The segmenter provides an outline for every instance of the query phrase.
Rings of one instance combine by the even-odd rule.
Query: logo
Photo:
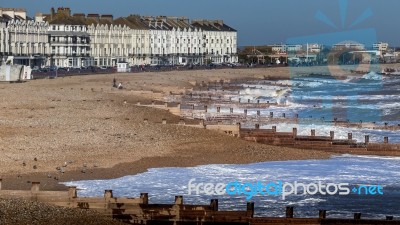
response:
[[[348,195],[352,193],[360,196],[369,195],[383,195],[383,187],[380,185],[360,185],[352,186],[348,183],[327,183],[325,184],[320,181],[316,182],[305,183],[296,181],[292,182],[275,181],[266,183],[261,181],[251,182],[246,182],[244,183],[237,181],[230,182],[226,184],[224,183],[195,183],[196,179],[191,179],[188,183],[188,195],[196,194],[197,195],[233,195],[238,196],[242,195],[247,197],[245,199],[249,200],[256,196],[281,196],[282,200],[285,200],[288,196],[295,195],[321,195],[325,196],[342,195]]]
[[[382,71],[379,64],[381,52],[372,50],[373,45],[378,43],[376,30],[373,28],[357,29],[356,27],[374,15],[371,9],[367,8],[353,21],[348,21],[347,19],[349,4],[349,0],[339,0],[339,18],[340,24],[335,24],[333,19],[329,18],[322,10],[315,12],[315,18],[319,21],[332,28],[335,32],[317,34],[305,36],[289,38],[286,43],[289,44],[305,44],[307,49],[305,52],[292,51],[288,52],[288,60],[295,59],[300,61],[289,62],[290,68],[290,74],[293,85],[291,96],[293,103],[302,104],[305,97],[305,93],[312,93],[311,97],[317,98],[315,95],[316,87],[311,87],[297,86],[296,82],[303,80],[305,75],[304,68],[311,66],[319,66],[318,69],[310,69],[309,74],[313,73],[326,80],[332,81],[332,85],[324,85],[325,90],[317,90],[323,92],[321,98],[314,101],[313,104],[315,108],[310,110],[302,110],[298,112],[300,124],[309,124],[310,120],[304,119],[314,116],[320,116],[326,121],[333,121],[338,120],[352,122],[370,122],[381,121],[382,110],[377,106],[369,106],[366,110],[365,101],[359,96],[382,90],[382,76],[378,74]],[[343,78],[352,73],[352,71],[360,71],[371,76],[373,81],[367,88],[369,89],[357,88],[357,85],[361,86],[365,84],[363,79],[355,80],[350,82]],[[359,7],[365,6],[360,3]],[[321,48],[314,48],[318,45]]]

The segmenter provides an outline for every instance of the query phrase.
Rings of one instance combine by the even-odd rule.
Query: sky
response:
[[[48,13],[51,7],[70,7],[73,13],[86,13],[113,14],[115,18],[132,14],[148,15],[185,16],[191,19],[222,19],[228,25],[238,30],[238,46],[273,44],[278,43],[286,43],[288,39],[293,39],[304,36],[312,36],[367,29],[373,29],[376,34],[376,41],[388,42],[392,46],[400,46],[399,12],[400,0],[277,0],[273,1],[269,0],[11,0],[0,0],[0,7],[26,8],[30,17],[39,12]],[[329,19],[329,23],[326,19],[322,21],[316,18],[317,13]],[[366,15],[356,25],[350,26],[362,15]]]

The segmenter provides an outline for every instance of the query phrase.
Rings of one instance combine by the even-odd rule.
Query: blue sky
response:
[[[70,7],[74,13],[97,13],[112,14],[116,17],[132,14],[149,15],[161,15],[186,16],[192,19],[206,18],[213,19],[222,19],[229,25],[237,29],[239,37],[238,45],[259,45],[285,42],[289,38],[358,29],[372,28],[376,30],[378,41],[388,42],[393,46],[400,46],[400,27],[399,20],[400,0],[348,0],[346,18],[343,28],[341,21],[339,0],[210,0],[16,0],[10,1],[0,0],[0,7],[13,7],[26,8],[30,17],[39,12],[48,13],[51,7]],[[316,19],[315,15],[318,11],[323,12],[338,28],[338,30]],[[370,8],[372,12],[371,16],[354,27],[348,28],[365,10]]]

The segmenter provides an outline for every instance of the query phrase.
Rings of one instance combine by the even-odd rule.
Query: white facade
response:
[[[308,44],[305,46],[307,50],[308,47],[308,52],[311,53],[320,53],[323,48],[324,47],[320,44],[314,43],[310,43],[312,44]]]
[[[378,43],[373,44],[373,50],[382,51],[380,52],[384,51],[387,51],[389,46],[389,44],[387,43],[380,42]]]
[[[279,53],[296,52],[301,51],[303,50],[303,46],[298,44],[273,44],[275,45],[270,45],[267,47],[271,47],[272,51],[275,53]]]
[[[18,9],[8,9],[0,8],[0,15],[1,19],[0,28],[0,53],[2,61],[14,64],[28,65],[33,67],[36,66],[40,67],[46,64],[46,56],[49,52],[48,29],[49,26],[47,22],[36,22],[32,20],[26,20],[26,12]]]
[[[54,23],[49,25],[49,39],[51,47],[50,56],[50,64],[59,67],[73,67],[77,68],[81,67],[90,66],[90,41],[86,25],[77,25],[55,24]]]
[[[360,43],[352,42],[344,42],[333,45],[332,48],[335,50],[344,50],[348,49],[353,50],[365,50],[365,45]]]
[[[117,62],[126,62],[130,65],[143,65],[147,64],[166,65],[189,65],[196,64],[237,62],[237,31],[229,27],[220,20],[195,20],[191,22],[186,17],[147,17],[137,16],[122,17],[114,20],[112,15],[84,14],[75,14],[71,16],[70,8],[58,8],[57,13],[53,8],[50,14],[37,13],[36,22],[32,20],[25,20],[26,12],[19,9],[0,9],[0,27],[0,51],[3,61],[12,59],[14,63],[40,67],[47,66],[65,67],[110,66],[117,66]]]

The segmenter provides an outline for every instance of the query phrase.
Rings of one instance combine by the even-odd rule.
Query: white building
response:
[[[203,53],[204,57],[206,61],[210,61],[216,63],[238,62],[237,47],[237,31],[227,25],[221,20],[192,20],[192,26],[196,27],[202,31],[202,39],[198,40],[198,42],[203,44],[199,46],[199,53]]]
[[[152,17],[144,17],[136,15],[114,19],[112,15],[86,14],[72,14],[70,8],[52,8],[50,14],[37,13],[35,18],[36,22],[27,18],[25,10],[15,9],[0,9],[0,53],[4,58],[13,57],[13,62],[29,65],[67,67],[106,66],[116,66],[119,61],[127,62],[131,65],[155,64],[160,65],[177,65],[236,62],[238,61],[237,48],[237,31],[227,25],[221,20],[190,20],[184,17],[168,17],[164,16]]]
[[[312,43],[308,44],[304,47],[307,49],[308,47],[308,52],[311,53],[318,53],[316,54],[320,53],[323,48],[324,47],[320,44],[316,43]]]
[[[84,19],[79,17],[71,17],[71,12],[69,8],[58,8],[56,13],[52,7],[50,15],[37,14],[36,19],[38,21],[48,21],[49,25],[48,34],[49,34],[50,52],[50,61],[48,65],[60,67],[74,67],[76,68],[88,66],[90,65],[90,42],[89,35],[87,31],[87,26]]]
[[[298,52],[303,50],[303,46],[299,44],[275,44],[273,45],[268,45],[268,47],[271,47],[272,51],[272,52],[277,53],[283,53],[294,52]]]
[[[24,9],[0,8],[0,54],[2,61],[11,63],[12,64],[16,64],[27,65],[32,67],[36,66],[40,67],[46,65],[46,56],[49,52],[48,33],[48,23],[44,22],[36,22],[26,16],[26,12]]]
[[[346,50],[365,50],[365,45],[363,44],[351,41],[346,41],[333,45],[332,48],[334,50],[339,50],[337,51]]]
[[[373,50],[375,50],[379,51],[384,52],[388,50],[389,44],[387,43],[380,42],[378,43],[373,44]]]

